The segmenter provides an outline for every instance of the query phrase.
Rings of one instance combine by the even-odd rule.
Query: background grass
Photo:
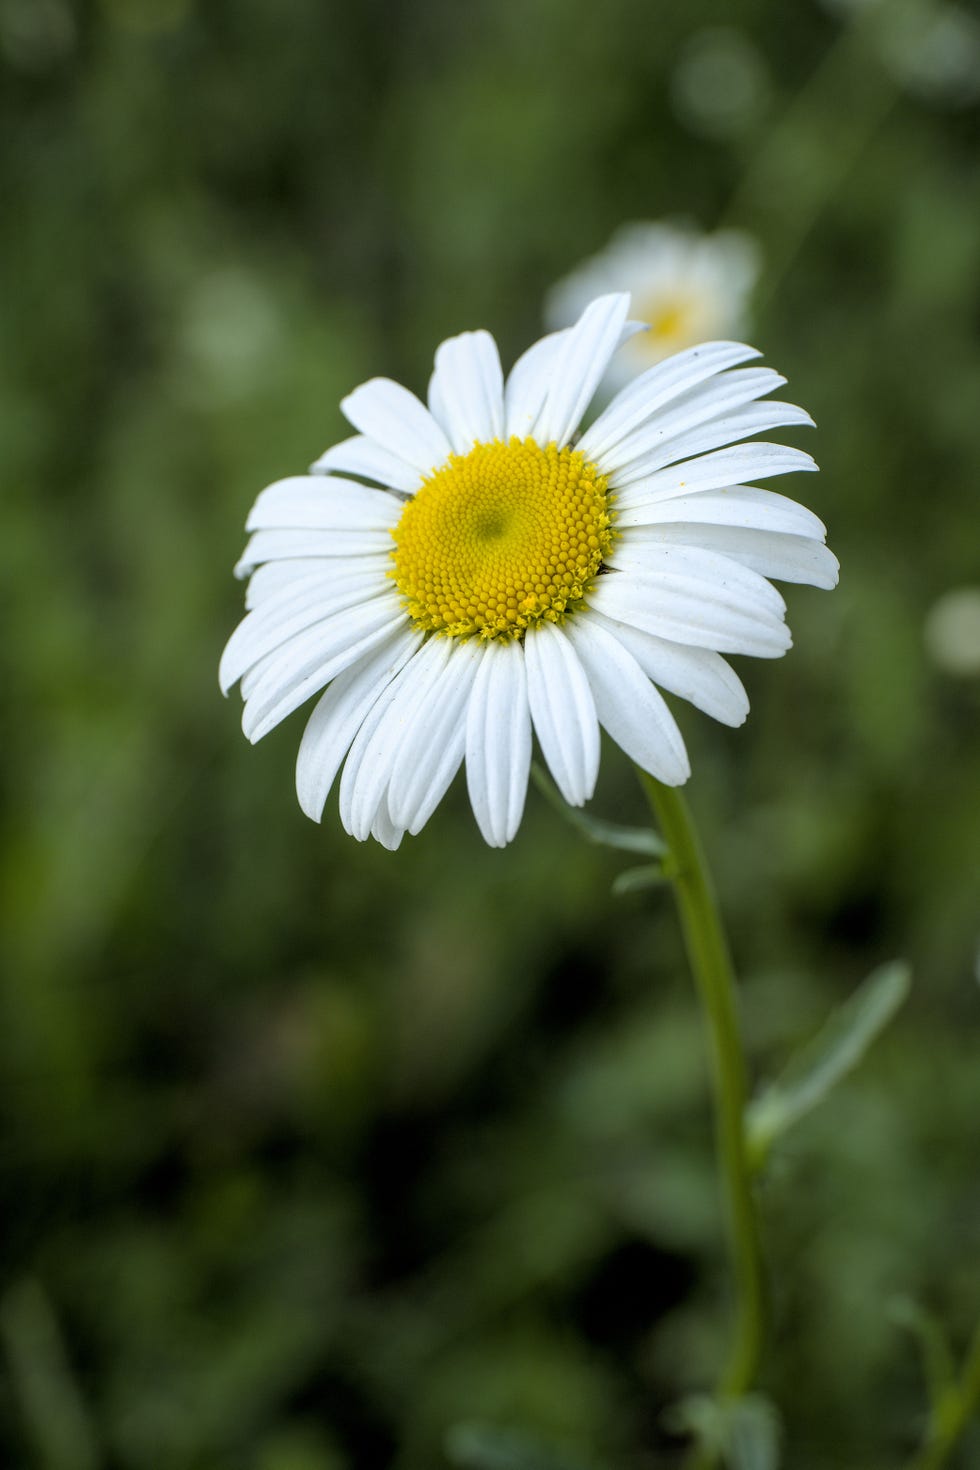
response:
[[[50,1470],[433,1470],[451,1426],[474,1419],[531,1433],[598,1467],[671,1466],[678,1454],[659,1417],[682,1394],[710,1383],[723,1348],[729,1306],[702,1042],[673,916],[665,896],[609,897],[622,857],[577,843],[536,793],[512,850],[485,849],[459,789],[395,857],[300,815],[291,785],[301,714],[252,751],[216,690],[216,660],[242,603],[231,574],[247,509],[264,483],[302,468],[344,430],[336,402],[356,381],[383,372],[421,389],[442,336],[487,324],[509,360],[539,332],[542,292],[627,220],[677,216],[750,229],[767,256],[753,337],[821,426],[805,439],[824,471],[799,491],[827,522],[844,571],[838,592],[789,591],[796,648],[783,662],[741,662],[754,713],[737,733],[679,706],[696,773],[690,793],[714,862],[744,986],[744,1023],[754,1075],[769,1074],[875,963],[901,953],[915,966],[913,999],[862,1069],[781,1148],[763,1195],[776,1313],[765,1385],[783,1407],[792,1470],[871,1470],[899,1464],[919,1436],[926,1399],[913,1346],[890,1317],[898,1295],[938,1311],[959,1349],[980,1309],[978,1250],[980,683],[931,659],[924,628],[938,597],[978,577],[980,136],[959,45],[937,75],[914,6],[883,0],[859,20],[806,1],[501,0],[332,0],[3,0],[0,437],[4,608],[0,1034],[2,1245],[0,1459]],[[595,809],[629,821],[640,800],[624,758],[607,748]]]

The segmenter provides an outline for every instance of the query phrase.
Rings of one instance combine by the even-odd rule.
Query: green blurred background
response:
[[[791,1470],[873,1470],[900,1464],[921,1435],[926,1396],[913,1342],[892,1320],[898,1297],[938,1314],[960,1351],[980,1309],[978,882],[980,657],[937,620],[937,600],[978,581],[980,140],[967,15],[897,3],[665,0],[357,0],[0,0],[4,300],[0,303],[4,769],[2,845],[0,1463],[21,1470],[435,1470],[461,1422],[516,1429],[586,1465],[636,1470],[678,1463],[662,1411],[714,1379],[730,1307],[701,1029],[668,897],[609,894],[624,856],[578,843],[536,792],[511,850],[485,849],[459,789],[395,856],[345,838],[331,803],[322,828],[300,815],[291,784],[302,714],[252,750],[216,689],[216,659],[242,608],[231,572],[254,494],[344,435],[338,398],[376,372],[424,389],[435,343],[457,329],[489,325],[509,362],[539,332],[542,293],[627,220],[673,216],[752,231],[767,258],[752,337],[821,426],[805,438],[824,471],[799,491],[827,522],[844,571],[838,592],[788,591],[796,649],[779,663],[740,661],[754,711],[740,732],[678,707],[696,771],[690,792],[715,868],[742,979],[745,1034],[754,1076],[767,1076],[879,960],[907,955],[916,974],[911,1001],[862,1067],[780,1150],[763,1192],[776,1321],[763,1384],[782,1407]],[[595,810],[636,821],[639,793],[624,757],[607,748]],[[980,1465],[976,1433],[956,1463]]]

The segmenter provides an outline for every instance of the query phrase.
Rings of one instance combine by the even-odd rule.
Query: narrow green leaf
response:
[[[564,819],[587,840],[592,843],[646,856],[661,857],[667,855],[668,849],[662,838],[652,829],[632,827],[599,819],[576,808],[569,807],[541,767],[535,762],[531,768],[532,777],[539,790]]]
[[[29,1277],[12,1285],[0,1302],[0,1334],[9,1364],[12,1395],[17,1399],[27,1431],[37,1451],[38,1462],[50,1470],[93,1470],[102,1462],[95,1429],[70,1365],[55,1311],[41,1283]]]
[[[617,875],[611,886],[611,891],[614,896],[620,896],[664,885],[670,879],[662,864],[656,863],[626,869]]]
[[[843,1005],[832,1014],[814,1038],[797,1052],[779,1077],[766,1088],[747,1108],[746,1124],[750,1153],[757,1165],[763,1161],[773,1141],[814,1108],[826,1097],[833,1087],[855,1067],[907,997],[911,973],[905,961],[893,961],[875,970]]]
[[[955,1387],[956,1367],[947,1336],[941,1323],[918,1303],[909,1298],[898,1298],[891,1304],[890,1313],[892,1320],[915,1338],[919,1348],[926,1380],[930,1405],[935,1410]]]
[[[446,1436],[446,1452],[450,1462],[461,1470],[587,1470],[581,1461],[575,1460],[523,1433],[482,1424],[464,1423],[453,1427]]]

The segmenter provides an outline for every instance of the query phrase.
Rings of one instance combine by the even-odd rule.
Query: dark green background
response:
[[[875,1470],[900,1465],[920,1434],[926,1398],[913,1344],[891,1318],[900,1295],[938,1312],[960,1350],[980,1309],[978,1257],[980,686],[930,663],[922,627],[937,596],[978,577],[978,111],[900,81],[879,56],[891,0],[862,34],[813,2],[338,0],[2,0],[1,402],[4,788],[2,832],[0,1462],[17,1470],[435,1470],[450,1426],[471,1420],[520,1430],[608,1470],[674,1465],[678,1451],[659,1418],[677,1397],[710,1384],[725,1347],[728,1290],[700,1026],[667,897],[609,895],[623,856],[579,844],[535,792],[511,850],[484,848],[458,785],[423,833],[394,856],[345,838],[332,803],[320,828],[298,812],[291,773],[303,715],[251,750],[216,688],[216,660],[242,606],[231,572],[254,494],[343,435],[338,398],[376,372],[423,390],[436,343],[461,328],[490,326],[508,361],[539,333],[543,291],[629,219],[679,216],[751,230],[767,255],[752,338],[820,424],[804,438],[824,473],[792,487],[826,520],[844,571],[838,592],[788,591],[796,649],[778,663],[738,661],[754,710],[740,732],[678,707],[695,769],[690,795],[711,852],[744,986],[744,1024],[754,1076],[769,1074],[878,961],[905,954],[915,967],[913,999],[866,1063],[781,1149],[763,1191],[776,1320],[763,1382],[783,1409],[791,1470]],[[595,810],[636,821],[639,795],[624,757],[607,748]]]

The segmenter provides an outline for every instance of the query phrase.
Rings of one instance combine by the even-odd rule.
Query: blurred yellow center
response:
[[[486,639],[517,637],[541,618],[558,623],[581,603],[613,541],[605,480],[581,453],[514,437],[507,442],[478,443],[467,455],[452,454],[406,504],[394,533],[394,580],[416,625],[425,631],[464,637],[476,634]]]
[[[676,350],[678,346],[697,341],[700,333],[699,318],[701,309],[698,299],[689,293],[659,293],[637,303],[637,318],[648,323],[650,331],[637,337],[637,347],[657,356],[663,356],[665,349]]]
[[[659,338],[671,338],[681,335],[686,326],[689,314],[688,310],[677,302],[667,305],[662,305],[657,313],[651,313],[650,322],[651,333]]]

